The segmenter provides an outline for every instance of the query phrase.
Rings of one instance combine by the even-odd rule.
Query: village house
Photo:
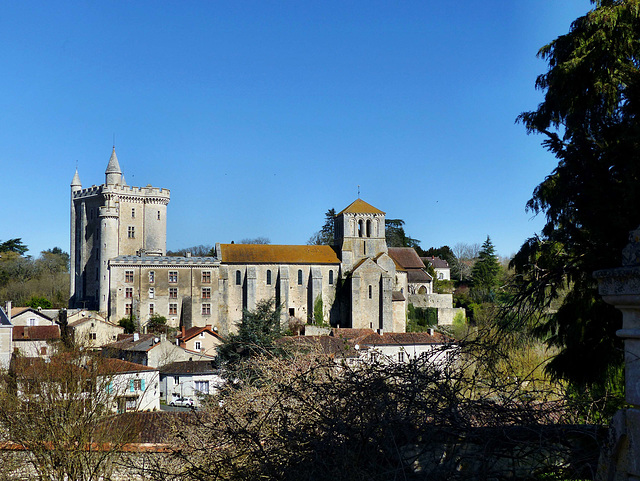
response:
[[[223,385],[224,381],[220,374],[219,369],[215,368],[211,361],[180,361],[163,366],[160,370],[161,399],[169,404],[179,398],[187,397],[193,399],[196,406],[200,404],[201,397],[206,395],[215,394],[216,390]]]
[[[134,333],[136,334],[122,334],[118,336],[118,341],[103,346],[103,352],[105,356],[119,359],[151,367],[158,367],[178,361],[199,360],[206,360],[210,361],[215,358],[215,353],[210,355],[188,350],[168,340],[164,334],[156,334],[152,333],[144,334]]]

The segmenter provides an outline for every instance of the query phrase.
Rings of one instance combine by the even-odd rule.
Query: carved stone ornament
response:
[[[629,238],[629,244],[623,249],[622,256],[622,262],[623,266],[636,266],[640,265],[640,225],[636,230],[630,231]]]

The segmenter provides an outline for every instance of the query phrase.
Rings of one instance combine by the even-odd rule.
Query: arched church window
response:
[[[300,268],[300,270],[298,270],[298,285],[302,285],[303,283],[303,272]]]
[[[359,220],[358,223],[358,235],[359,237],[363,237],[364,235],[364,224],[363,220]]]
[[[242,275],[240,270],[237,270],[236,273],[236,279],[235,281],[236,285],[241,285],[242,281]]]
[[[371,237],[372,231],[372,224],[371,220],[367,220],[366,225],[366,237]]]
[[[272,274],[271,270],[267,270],[266,273],[266,281],[267,285],[271,285],[272,281]]]
[[[333,272],[331,269],[329,272],[329,284],[332,285],[334,281],[333,276]]]

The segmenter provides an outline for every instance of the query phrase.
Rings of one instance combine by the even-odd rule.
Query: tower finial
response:
[[[358,195],[357,196],[359,200],[360,197],[360,185],[358,185],[357,188]]]

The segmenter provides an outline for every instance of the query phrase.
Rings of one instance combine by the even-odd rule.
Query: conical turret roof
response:
[[[119,164],[116,154],[115,150],[115,146],[114,145],[112,152],[107,168],[105,172],[107,174],[120,174],[122,173]]]
[[[78,171],[76,167],[75,173],[72,180],[71,185],[72,186],[80,186],[81,188],[81,183],[78,172]]]

